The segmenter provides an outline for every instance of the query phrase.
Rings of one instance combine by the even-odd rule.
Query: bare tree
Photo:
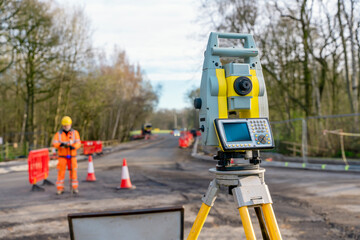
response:
[[[19,26],[18,17],[20,10],[20,2],[15,1],[0,0],[0,74],[7,70],[14,62],[15,54],[15,46],[11,44],[14,39],[13,35],[16,30]]]

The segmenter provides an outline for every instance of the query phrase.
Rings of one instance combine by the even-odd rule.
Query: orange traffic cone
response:
[[[89,162],[88,167],[88,174],[86,180],[87,181],[96,181],[96,177],[95,176],[93,163],[92,159],[92,155],[89,155],[88,162]]]
[[[127,163],[125,157],[123,160],[122,172],[122,176],[121,185],[116,189],[133,189],[137,188],[135,186],[131,184],[128,168]]]

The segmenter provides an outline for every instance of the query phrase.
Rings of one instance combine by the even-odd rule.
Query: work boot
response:
[[[79,190],[77,189],[73,189],[73,194],[78,194],[79,192]]]
[[[56,195],[60,195],[64,193],[64,190],[58,190],[56,194]]]

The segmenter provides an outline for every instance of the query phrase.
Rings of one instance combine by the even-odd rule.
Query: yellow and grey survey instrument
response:
[[[211,33],[205,53],[200,91],[200,97],[194,100],[194,107],[200,110],[199,115],[200,128],[202,132],[202,144],[209,146],[217,146],[219,150],[214,158],[218,163],[216,167],[209,170],[215,177],[211,182],[207,191],[202,200],[202,205],[187,240],[197,239],[209,213],[221,188],[228,188],[228,192],[233,195],[236,204],[241,218],[245,233],[246,239],[256,239],[256,234],[249,213],[249,207],[254,208],[259,222],[263,239],[282,240],[281,235],[272,207],[272,199],[267,185],[264,180],[265,169],[260,168],[260,150],[270,149],[274,147],[274,142],[268,117],[268,103],[265,85],[260,62],[259,53],[251,34],[223,33]],[[221,38],[241,40],[243,46],[220,47],[218,42]],[[223,65],[224,60],[219,57],[232,58],[233,61]],[[243,163],[231,163],[233,159],[250,161]]]
[[[259,52],[256,46],[252,35],[248,34],[226,33],[211,33],[209,39],[205,53],[200,91],[200,98],[195,99],[194,104],[195,108],[199,109],[199,125],[202,132],[202,144],[209,146],[219,146],[221,150],[226,152],[233,151],[257,150],[273,148],[274,144],[268,119],[268,104],[265,83],[260,62]],[[243,43],[243,47],[238,44],[228,47],[219,47],[219,39],[236,39]],[[229,58],[233,61],[223,65],[221,57],[225,57]]]

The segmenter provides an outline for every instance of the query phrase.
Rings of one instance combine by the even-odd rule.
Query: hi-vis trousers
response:
[[[70,180],[72,185],[73,190],[78,188],[77,169],[77,159],[74,157],[71,158],[71,166],[70,163],[70,159],[59,157],[57,166],[58,172],[57,183],[56,181],[57,190],[63,190],[64,188],[64,182],[66,170],[67,165],[68,167],[70,176]]]

